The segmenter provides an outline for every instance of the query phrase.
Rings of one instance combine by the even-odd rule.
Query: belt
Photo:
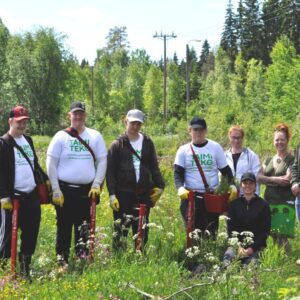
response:
[[[59,179],[59,183],[60,185],[74,188],[90,188],[90,187],[92,183],[84,184],[76,184],[70,183],[60,180]]]

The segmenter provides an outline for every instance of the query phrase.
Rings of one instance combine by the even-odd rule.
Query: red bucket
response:
[[[206,209],[208,212],[217,213],[222,213],[228,210],[228,205],[229,195],[227,194],[219,195],[207,193],[205,193],[205,198],[204,196]]]
[[[45,184],[38,184],[37,187],[38,195],[40,202],[40,204],[49,204],[48,191],[47,185]]]

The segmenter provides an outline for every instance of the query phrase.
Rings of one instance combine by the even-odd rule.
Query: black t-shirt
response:
[[[233,161],[234,165],[234,169],[236,173],[236,171],[237,163],[239,158],[241,154],[242,153],[234,153],[236,154],[232,154]]]

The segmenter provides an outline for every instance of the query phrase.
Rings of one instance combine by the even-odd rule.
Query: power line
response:
[[[172,38],[176,38],[178,36],[174,35],[174,33],[173,31],[171,35],[167,34],[163,34],[162,31],[159,36],[157,33],[157,31],[153,37],[154,38],[158,38],[163,40],[164,42],[164,90],[163,88],[164,93],[163,108],[164,120],[164,124],[166,127],[167,119],[167,114],[166,95],[166,86],[167,76],[166,59],[166,40],[168,40]]]

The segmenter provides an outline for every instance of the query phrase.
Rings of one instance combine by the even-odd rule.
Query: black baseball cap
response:
[[[207,129],[207,125],[205,120],[202,118],[197,117],[193,117],[189,124],[190,128],[196,128]]]
[[[248,180],[253,181],[251,182],[256,182],[256,178],[254,174],[250,172],[247,172],[243,174],[241,178],[241,182]]]
[[[81,111],[85,112],[86,110],[85,103],[78,101],[76,101],[72,103],[70,107],[70,112]]]

